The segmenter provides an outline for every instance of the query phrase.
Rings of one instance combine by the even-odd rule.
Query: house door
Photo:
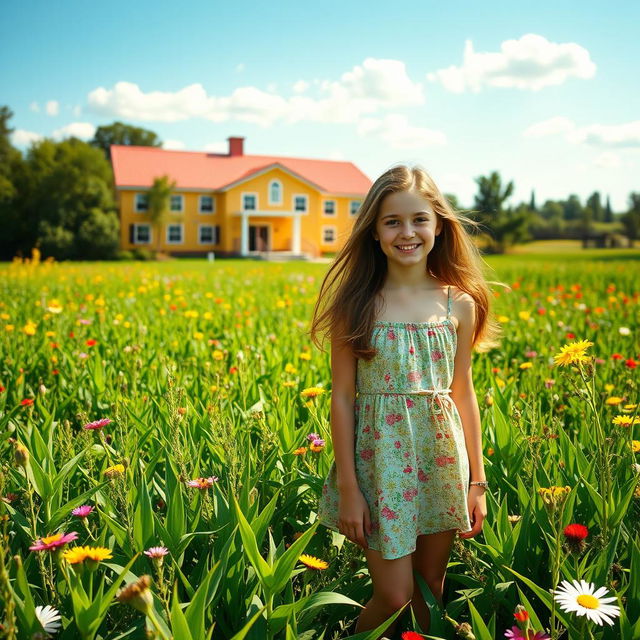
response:
[[[269,227],[266,225],[249,225],[249,251],[266,251],[270,250],[269,233]]]

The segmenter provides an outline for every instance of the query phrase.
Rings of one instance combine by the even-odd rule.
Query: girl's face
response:
[[[440,218],[433,210],[429,202],[416,191],[411,190],[389,194],[382,200],[373,235],[388,259],[408,265],[424,261],[434,245],[435,238],[442,231],[442,222]],[[402,246],[410,248],[419,245],[411,250],[403,250]]]

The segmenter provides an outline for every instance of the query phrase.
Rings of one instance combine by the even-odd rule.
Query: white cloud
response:
[[[595,75],[596,68],[587,49],[575,43],[554,43],[539,35],[530,33],[524,35],[518,40],[514,39],[503,41],[500,52],[474,52],[472,40],[466,40],[462,66],[453,66],[427,74],[427,79],[433,82],[440,82],[449,92],[460,93],[469,90],[476,93],[487,87],[513,88],[536,91],[548,86],[560,85],[570,77],[588,79]]]
[[[267,85],[267,91],[269,91],[271,93],[275,93],[277,90],[277,83],[272,82]]]
[[[169,139],[164,141],[162,145],[164,149],[173,150],[184,150],[186,147],[185,143],[179,140]]]
[[[174,92],[153,91],[145,93],[133,82],[117,82],[111,90],[100,86],[88,94],[89,107],[98,114],[110,117],[120,117],[134,120],[172,122],[197,117],[223,123],[232,118],[266,127],[279,122],[294,123],[299,121],[333,123],[357,123],[363,115],[374,113],[380,109],[424,104],[422,84],[414,82],[408,77],[404,63],[396,60],[366,58],[363,63],[346,72],[336,81],[323,80],[318,86],[319,98],[297,95],[287,97],[267,92],[252,86],[238,87],[228,96],[209,96],[201,84],[196,83]]]
[[[305,92],[309,87],[311,85],[307,82],[303,80],[299,80],[293,84],[292,89],[294,93],[301,93]]]
[[[622,166],[621,158],[616,154],[612,152],[602,152],[594,161],[594,166],[602,168],[617,168]]]
[[[46,102],[45,109],[46,113],[51,116],[57,116],[59,113],[59,102],[55,100],[51,100]]]
[[[562,135],[567,142],[574,144],[586,143],[595,147],[606,148],[640,148],[640,120],[630,122],[617,125],[611,125],[593,124],[581,127],[577,126],[573,121],[565,117],[557,116],[529,126],[522,134],[527,138],[537,138],[552,135]]]
[[[33,132],[21,129],[17,129],[12,132],[11,137],[11,141],[14,146],[19,147],[27,147],[32,143],[40,140],[44,137],[40,134]]]
[[[398,149],[414,149],[447,144],[446,136],[442,132],[422,127],[416,127],[409,124],[407,116],[403,114],[390,114],[382,118],[362,118],[358,124],[357,129],[358,134],[363,137],[372,134],[376,135],[391,147]]]
[[[203,146],[201,150],[212,153],[228,153],[228,142],[215,142],[213,143],[208,143]]]
[[[39,112],[39,106],[37,102],[35,101],[34,101],[30,103],[29,107],[30,111],[35,112]]]
[[[56,139],[61,139],[69,137],[75,137],[84,140],[88,140],[94,136],[96,128],[93,124],[85,122],[74,122],[55,130],[52,134],[52,137]]]

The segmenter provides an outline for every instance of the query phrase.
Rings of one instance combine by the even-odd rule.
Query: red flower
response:
[[[424,637],[420,634],[416,632],[412,631],[406,631],[401,634],[401,640],[423,640]]]
[[[0,386],[0,393],[5,391],[5,387],[1,385]]]
[[[571,333],[572,332],[567,332],[565,337],[567,338],[565,339],[573,339],[575,338],[575,334]]]
[[[56,369],[54,369],[51,371],[52,375],[58,375],[59,373],[60,372]]]
[[[237,367],[233,366],[231,368],[230,366],[229,372],[230,374],[234,374],[237,373],[238,370]]]
[[[90,347],[93,346],[95,346],[97,343],[98,342],[94,339],[90,339],[86,341],[86,345]]]
[[[514,617],[520,622],[523,622],[529,619],[529,615],[527,611],[523,609],[520,612],[514,613]]]
[[[633,369],[634,368],[637,366],[637,362],[632,358],[630,358],[625,361],[625,365],[629,368]]]
[[[28,406],[33,405],[34,401],[35,400],[31,399],[27,398],[28,399],[23,399],[20,404],[23,406]]]
[[[578,541],[583,540],[588,536],[588,529],[584,525],[578,524],[570,524],[565,527],[564,532],[565,537],[574,541]]]
[[[615,360],[619,360],[623,359],[623,357],[622,355],[618,353],[613,353],[611,357]]]
[[[75,337],[75,335],[73,331],[72,331],[70,332],[69,333],[69,337],[71,338]]]

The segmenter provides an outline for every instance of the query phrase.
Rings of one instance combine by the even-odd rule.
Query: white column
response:
[[[241,217],[241,245],[240,250],[241,256],[247,256],[249,252],[249,235],[248,212],[242,212]]]
[[[292,247],[291,249],[294,254],[299,254],[301,250],[301,233],[300,216],[294,213],[293,222]]]

